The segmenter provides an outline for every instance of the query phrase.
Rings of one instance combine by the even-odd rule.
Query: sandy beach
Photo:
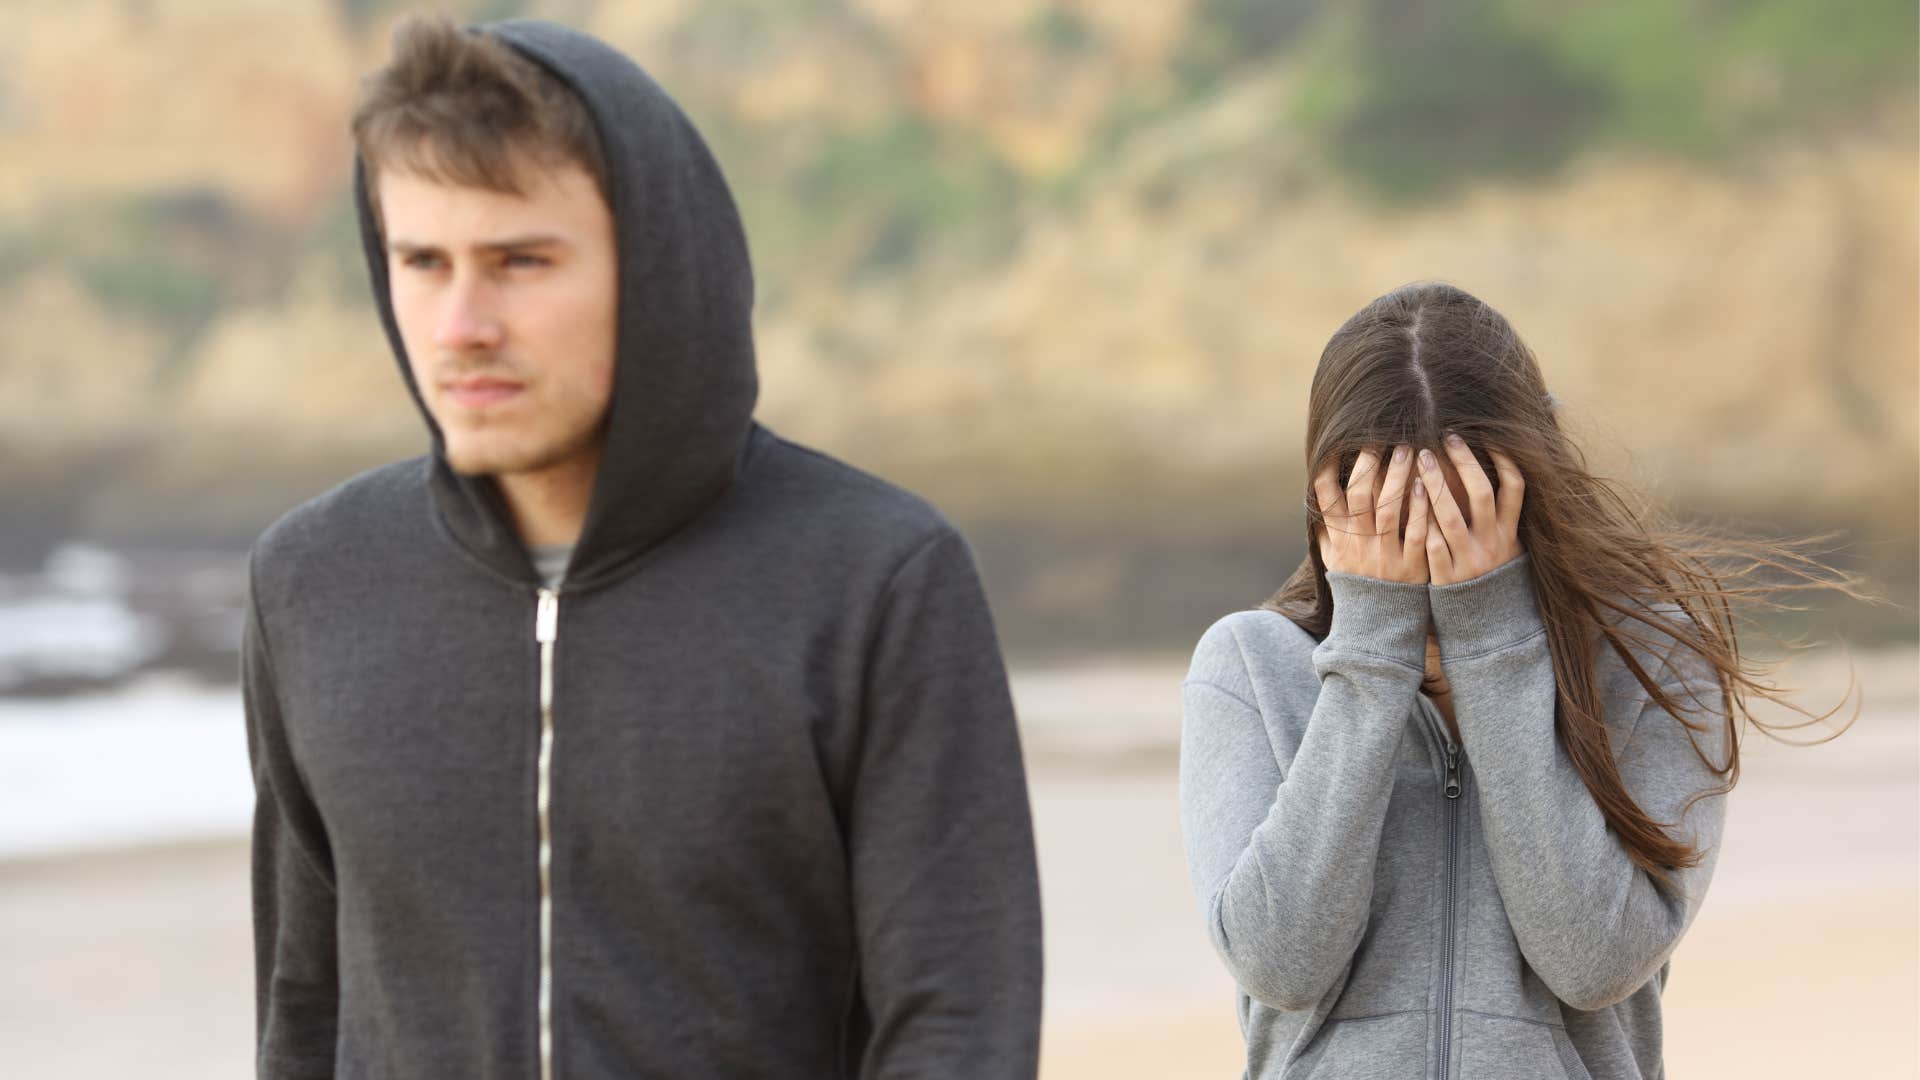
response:
[[[1912,1077],[1920,1070],[1920,715],[1913,650],[1855,656],[1867,703],[1855,729],[1828,745],[1796,749],[1749,736],[1716,879],[1702,912],[1674,958],[1666,1012],[1668,1073],[1677,1078]],[[1047,1080],[1120,1080],[1239,1076],[1240,1050],[1229,983],[1207,945],[1186,880],[1176,811],[1177,664],[1092,666],[1016,676],[1028,749],[1047,916],[1048,988],[1042,1076]],[[7,1077],[200,1079],[250,1076],[252,1009],[245,845],[234,839],[0,863],[0,1054]],[[1811,704],[1837,702],[1847,672],[1835,657],[1819,657],[1797,669]]]

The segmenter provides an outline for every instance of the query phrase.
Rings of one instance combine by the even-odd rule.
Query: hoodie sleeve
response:
[[[333,1077],[338,998],[335,898],[330,851],[319,812],[307,795],[291,755],[281,717],[268,648],[254,590],[249,587],[242,636],[241,676],[246,731],[256,794],[251,857],[252,906],[255,948],[256,1073],[263,1080]]]
[[[1032,1079],[1037,1071],[1042,975],[1040,898],[1027,788],[1010,694],[986,599],[965,541],[949,527],[915,551],[896,571],[884,595],[867,666],[863,726],[852,792],[848,841],[862,988],[871,1028],[860,1075],[865,1079],[949,1076]]]
[[[1302,1010],[1319,1002],[1346,968],[1368,923],[1376,861],[1394,779],[1394,761],[1424,672],[1427,587],[1335,572],[1326,575],[1334,599],[1330,633],[1312,652],[1312,667],[1319,680],[1316,697],[1292,697],[1280,686],[1264,685],[1250,676],[1243,639],[1235,633],[1236,615],[1220,621],[1200,640],[1185,687],[1180,791],[1190,877],[1216,951],[1246,994],[1276,1010]],[[1289,760],[1278,754],[1268,729],[1304,729]]]
[[[1703,798],[1681,814],[1690,798],[1723,782],[1694,751],[1688,729],[1640,690],[1631,700],[1607,701],[1608,725],[1628,729],[1625,745],[1615,750],[1620,776],[1630,796],[1653,819],[1703,851],[1700,865],[1673,874],[1677,892],[1666,893],[1633,861],[1608,825],[1555,733],[1556,682],[1546,632],[1536,606],[1529,558],[1526,554],[1473,580],[1432,588],[1432,611],[1466,755],[1477,781],[1491,870],[1525,960],[1558,997],[1576,1009],[1597,1010],[1625,999],[1656,975],[1697,913],[1717,859],[1725,811],[1724,794]],[[1721,689],[1710,668],[1677,643],[1666,659],[1647,668],[1677,702],[1719,703]],[[1633,719],[1622,724],[1615,710],[1628,710]]]

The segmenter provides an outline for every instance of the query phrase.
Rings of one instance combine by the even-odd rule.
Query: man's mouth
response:
[[[454,404],[468,409],[479,409],[504,403],[519,395],[523,389],[523,384],[503,379],[483,377],[479,378],[442,382],[442,389],[445,397]]]

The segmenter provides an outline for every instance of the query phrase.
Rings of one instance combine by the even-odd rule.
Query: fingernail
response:
[[[1464,441],[1460,435],[1451,432],[1446,435],[1446,441],[1449,446],[1456,448],[1464,447]]]
[[[1421,468],[1425,470],[1433,470],[1436,466],[1436,459],[1430,450],[1422,449],[1419,454],[1419,463]]]
[[[1406,459],[1408,454],[1408,447],[1402,445],[1396,447],[1393,453],[1393,460],[1395,464],[1403,463]]]
[[[1416,477],[1413,486],[1413,493],[1416,498],[1424,496],[1425,492],[1422,478]]]

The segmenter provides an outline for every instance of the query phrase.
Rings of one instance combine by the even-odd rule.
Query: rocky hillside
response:
[[[1477,36],[1450,37],[1353,6],[1107,0],[931,5],[895,0],[560,1],[458,5],[474,18],[526,11],[584,25],[629,50],[681,97],[713,142],[741,197],[760,272],[764,418],[781,430],[925,489],[971,524],[1008,567],[1039,559],[1058,609],[1137,584],[1167,551],[1188,551],[1263,583],[1298,554],[1296,537],[1274,538],[1299,493],[1304,393],[1326,335],[1371,296],[1413,278],[1443,277],[1482,294],[1514,318],[1601,465],[1695,512],[1854,529],[1899,566],[1912,563],[1920,439],[1912,54],[1904,7],[1865,3],[1807,29],[1825,8],[1780,1],[1667,27],[1657,4],[1546,21],[1551,4],[1476,5]],[[353,468],[419,450],[423,438],[371,314],[347,202],[345,124],[358,75],[379,62],[395,6],[371,0],[76,1],[15,11],[0,57],[0,481],[11,535],[237,535]],[[1140,538],[1117,562],[1057,555],[1119,530]],[[1408,67],[1429,52],[1454,60],[1437,74]],[[1489,90],[1475,64],[1505,73]]]

